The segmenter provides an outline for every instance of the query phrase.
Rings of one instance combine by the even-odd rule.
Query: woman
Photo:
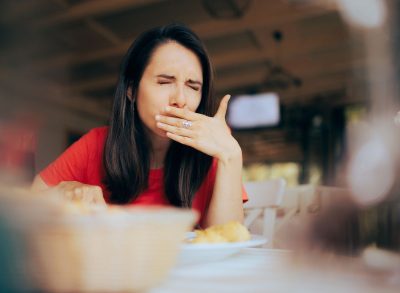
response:
[[[216,112],[211,94],[213,79],[211,65],[207,54],[199,38],[185,26],[173,24],[147,31],[138,37],[129,49],[122,63],[109,127],[96,128],[92,130],[69,148],[54,162],[35,177],[33,188],[37,190],[52,188],[63,193],[66,197],[88,201],[121,204],[172,205],[180,207],[192,207],[200,212],[200,226],[205,227],[233,220],[243,221],[242,198],[247,196],[242,191],[241,175],[242,165],[242,154],[239,144],[232,136],[224,119],[230,95],[224,96]]]

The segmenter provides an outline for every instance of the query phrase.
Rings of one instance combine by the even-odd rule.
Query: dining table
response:
[[[170,272],[167,278],[158,286],[148,292],[153,293],[175,293],[186,292],[197,293],[219,292],[223,293],[264,292],[363,292],[400,292],[399,275],[371,270],[365,267],[359,258],[344,258],[329,256],[324,256],[301,254],[286,250],[262,248],[244,248],[239,252],[226,258],[215,261],[206,260],[188,265],[177,265]]]

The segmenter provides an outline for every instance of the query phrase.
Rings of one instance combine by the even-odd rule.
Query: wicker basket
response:
[[[171,208],[131,208],[120,213],[110,212],[102,212],[89,215],[81,214],[65,214],[55,217],[56,213],[32,213],[28,216],[15,216],[18,220],[18,229],[25,239],[24,266],[29,273],[29,279],[33,289],[51,292],[101,292],[142,291],[155,286],[161,282],[175,263],[181,242],[186,232],[194,223],[196,216],[193,211]]]

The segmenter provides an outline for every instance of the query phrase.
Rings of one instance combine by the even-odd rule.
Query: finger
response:
[[[171,115],[175,116],[179,118],[185,119],[191,121],[195,121],[201,119],[203,115],[199,114],[189,110],[188,108],[179,108],[168,106],[165,108],[165,112]]]
[[[98,189],[94,186],[85,186],[84,188],[85,192],[83,197],[82,200],[84,202],[88,204],[92,204],[96,203],[97,198],[96,200],[97,195],[96,194],[96,189]]]
[[[78,187],[79,188],[76,188],[75,187],[74,192],[77,198],[81,198],[83,196],[83,192],[82,188]]]
[[[82,198],[82,201],[88,204],[98,204],[105,203],[102,192],[101,188],[98,186],[86,186],[82,189],[84,189],[84,194]]]
[[[179,118],[167,116],[160,115],[156,115],[156,121],[163,122],[161,123],[167,124],[172,126],[181,127],[182,127],[184,121],[186,121],[186,120]]]
[[[84,202],[88,204],[94,204],[96,200],[96,196],[94,191],[93,188],[94,187],[88,187],[82,200]]]
[[[195,148],[196,143],[195,142],[193,138],[182,136],[169,132],[167,132],[166,135],[173,140],[179,143]]]
[[[66,190],[64,193],[65,198],[71,200],[72,200],[74,196],[74,192],[71,190]]]
[[[98,186],[94,186],[92,190],[93,194],[93,203],[100,205],[106,205],[106,203],[103,196],[102,189]]]
[[[221,101],[218,109],[217,112],[214,117],[216,117],[225,120],[225,118],[228,106],[228,103],[231,97],[231,95],[225,95],[222,99]]]
[[[88,186],[81,186],[79,187],[74,189],[74,198],[75,200],[86,204],[90,204],[92,201],[91,188]]]
[[[167,132],[168,132],[179,135],[180,136],[190,137],[192,138],[194,137],[194,133],[192,130],[180,127],[177,127],[165,124],[161,122],[157,122],[157,127]]]

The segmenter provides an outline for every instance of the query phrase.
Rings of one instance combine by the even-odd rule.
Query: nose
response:
[[[186,106],[186,99],[183,88],[182,86],[176,86],[175,90],[171,93],[170,100],[170,105],[175,107],[182,108]]]

